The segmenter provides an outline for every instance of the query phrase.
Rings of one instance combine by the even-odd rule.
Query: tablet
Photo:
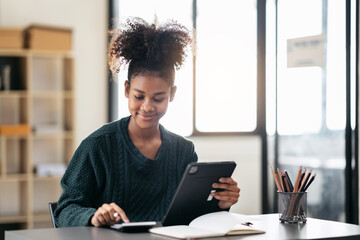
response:
[[[232,174],[236,166],[236,163],[232,161],[228,161],[224,162],[212,162],[190,163],[187,167],[166,213],[162,221],[162,226],[179,225],[187,225],[195,218],[204,214],[223,210],[218,207],[218,200],[209,195],[213,191],[221,191],[221,189],[216,189],[212,188],[212,184],[219,181],[220,177],[231,177]]]

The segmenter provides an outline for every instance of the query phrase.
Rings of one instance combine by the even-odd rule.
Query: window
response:
[[[193,81],[192,83],[193,76],[192,55],[191,50],[189,50],[187,60],[182,68],[176,72],[175,79],[175,83],[177,86],[177,91],[173,102],[169,104],[168,111],[166,115],[161,119],[161,123],[169,130],[178,134],[185,136],[191,135],[193,131]],[[153,0],[149,1],[135,0],[119,0],[119,9],[120,21],[123,22],[129,17],[134,17],[134,16],[142,18],[151,24],[156,17],[160,23],[169,19],[173,19],[184,25],[191,30],[192,28],[192,0],[173,1],[165,0]],[[127,104],[127,100],[124,96],[124,82],[127,78],[127,71],[121,71],[119,75],[119,118],[129,115]]]
[[[198,6],[197,13],[197,47],[196,70],[196,127],[199,132],[235,132],[244,131],[249,132],[255,130],[256,124],[257,58],[257,36],[256,32],[257,26],[256,1],[247,1],[229,0],[225,2],[201,0],[197,2]]]
[[[199,132],[253,132],[257,126],[257,43],[256,0],[246,1],[229,0],[225,3],[213,0],[196,0],[197,16],[193,18],[193,0],[176,1],[172,0],[154,0],[150,1],[130,0],[119,0],[119,7],[120,22],[123,22],[126,18],[136,16],[144,19],[149,22],[153,22],[156,14],[159,22],[163,22],[169,19],[174,19],[190,29],[196,24],[196,68],[194,80],[193,55],[189,50],[187,61],[182,69],[176,72],[175,83],[178,87],[175,99],[169,106],[168,112],[160,122],[171,131],[184,136],[190,136],[195,130]],[[124,88],[123,84],[126,79],[126,70],[119,73],[119,117],[128,116],[127,101],[124,97]],[[192,88],[196,82],[196,91]]]
[[[280,169],[287,169],[290,176],[295,176],[300,165],[317,173],[317,182],[315,186],[308,190],[308,216],[317,218],[341,221],[354,221],[355,217],[354,210],[358,192],[353,191],[350,184],[358,173],[353,174],[350,167],[353,163],[352,146],[358,146],[351,135],[346,133],[349,126],[349,118],[354,126],[355,118],[354,109],[349,114],[347,107],[356,105],[354,96],[355,79],[354,75],[355,69],[348,68],[348,64],[355,65],[347,61],[347,56],[352,56],[351,61],[355,60],[355,48],[347,46],[347,34],[351,34],[352,45],[355,45],[355,28],[347,32],[348,19],[350,15],[355,16],[355,7],[350,14],[347,10],[347,5],[351,1],[323,0],[278,0],[269,2],[267,18],[269,26],[267,33],[268,53],[267,60],[272,63],[268,64],[267,81],[268,92],[273,91],[267,97],[269,109],[273,112],[267,116],[273,120],[268,122],[269,145],[274,146],[269,156]],[[291,43],[296,43],[301,46],[301,51],[293,51],[296,45]],[[316,41],[323,44],[312,45],[311,41]],[[305,54],[309,48],[311,55]],[[353,16],[351,26],[355,25]],[[349,199],[354,205],[350,206]],[[348,73],[351,69],[351,78]]]

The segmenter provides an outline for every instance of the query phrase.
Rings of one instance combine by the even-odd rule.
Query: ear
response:
[[[130,84],[130,83],[127,79],[124,84],[125,92],[125,97],[128,98],[129,98]]]
[[[176,90],[177,90],[177,86],[173,86],[172,88],[171,86],[170,97],[170,102],[172,102],[175,96]]]

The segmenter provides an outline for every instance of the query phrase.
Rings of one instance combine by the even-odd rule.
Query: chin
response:
[[[155,126],[158,126],[159,122],[159,119],[148,121],[146,121],[138,117],[139,118],[135,118],[136,121],[135,121],[138,126],[139,127],[144,129],[151,128]]]

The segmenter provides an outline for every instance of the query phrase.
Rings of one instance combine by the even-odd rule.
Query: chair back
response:
[[[50,202],[49,205],[49,209],[51,217],[52,224],[54,228],[57,228],[56,223],[55,225],[54,212],[57,206],[57,202]]]

